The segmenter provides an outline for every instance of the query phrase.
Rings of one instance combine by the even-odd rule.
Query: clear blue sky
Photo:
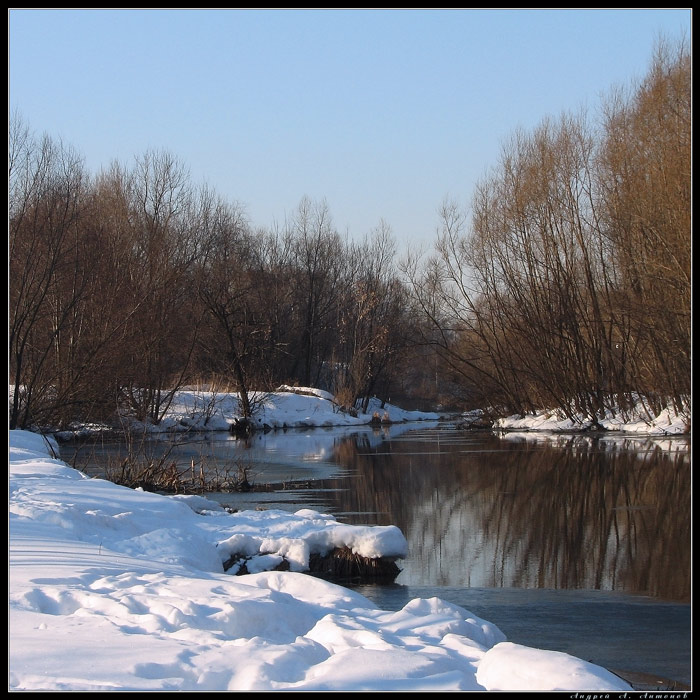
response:
[[[360,238],[384,218],[400,243],[431,244],[438,224],[437,210],[446,196],[468,205],[476,181],[497,161],[501,144],[518,127],[533,128],[542,118],[584,106],[593,113],[613,85],[626,85],[646,73],[657,36],[691,38],[691,9],[593,10],[52,10],[9,9],[9,108],[18,110],[33,129],[64,140],[84,155],[88,169],[95,173],[115,159],[128,163],[148,149],[168,149],[189,167],[194,183],[206,181],[226,199],[243,204],[253,225],[283,224],[304,195],[327,201],[338,231]]]

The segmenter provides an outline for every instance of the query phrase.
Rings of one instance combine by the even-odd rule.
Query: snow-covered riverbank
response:
[[[431,412],[405,410],[388,402],[372,399],[366,413],[344,411],[339,407],[330,393],[317,389],[282,386],[275,392],[253,395],[257,410],[251,420],[255,428],[278,430],[329,427],[358,426],[371,423],[388,424],[407,423],[445,419],[462,420],[467,425],[482,418],[483,411],[475,411],[458,416]],[[626,412],[610,411],[594,425],[582,415],[573,420],[555,411],[543,410],[531,415],[502,417],[494,422],[492,427],[498,430],[513,431],[579,432],[591,429],[649,435],[680,435],[690,431],[690,406],[679,415],[668,407],[656,415],[646,410],[641,401],[635,410]],[[219,393],[200,388],[186,388],[176,392],[163,419],[156,425],[138,422],[125,417],[123,426],[152,433],[194,431],[228,431],[242,419],[238,395],[234,393]],[[65,439],[93,434],[105,430],[107,426],[93,425],[77,425],[74,429],[57,433],[56,438]]]
[[[631,433],[642,435],[680,435],[690,432],[690,410],[683,411],[685,415],[679,415],[669,408],[665,408],[657,414],[646,410],[641,403],[626,415],[619,411],[607,411],[605,417],[600,417],[595,424],[584,417],[579,417],[575,420],[562,416],[558,411],[541,411],[535,414],[523,416],[514,415],[496,420],[493,428],[504,430],[570,432],[597,430]]]
[[[495,625],[438,598],[412,600],[397,612],[381,611],[364,597],[301,572],[309,552],[340,543],[373,555],[401,555],[406,541],[397,529],[341,525],[329,516],[304,510],[294,514],[271,511],[230,514],[201,498],[170,497],[127,489],[103,480],[87,478],[51,455],[53,446],[38,434],[10,431],[10,621],[9,684],[10,690],[471,690],[629,690],[628,684],[603,668],[565,654],[509,643]],[[246,547],[257,573],[237,577],[222,571],[222,556],[239,546]],[[283,555],[295,564],[290,572],[263,571]]]

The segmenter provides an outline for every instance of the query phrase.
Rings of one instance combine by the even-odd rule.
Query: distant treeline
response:
[[[376,394],[386,398],[401,395],[516,412],[551,406],[594,416],[612,400],[623,406],[640,394],[654,406],[673,401],[679,407],[690,391],[690,57],[683,41],[672,48],[660,41],[647,76],[627,94],[616,92],[604,103],[600,123],[592,128],[582,114],[546,120],[531,133],[516,133],[504,147],[501,161],[474,192],[471,218],[448,202],[441,211],[442,228],[432,257],[397,260],[397,244],[384,221],[361,242],[339,236],[326,203],[303,198],[291,218],[275,230],[254,228],[242,207],[191,181],[185,165],[167,151],[147,152],[130,166],[115,163],[95,176],[86,171],[79,153],[46,135],[37,138],[18,114],[11,117],[9,140],[9,298],[10,428],[108,419],[124,410],[142,420],[160,421],[176,389],[188,383],[241,392],[242,413],[253,414],[256,390],[270,390],[283,383],[328,388],[348,408]]]

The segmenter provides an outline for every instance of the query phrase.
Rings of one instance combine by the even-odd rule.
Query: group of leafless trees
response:
[[[617,92],[604,103],[601,123],[591,126],[583,114],[545,120],[531,133],[518,132],[504,147],[501,160],[474,192],[471,219],[454,204],[445,203],[434,256],[396,262],[396,242],[383,222],[361,242],[339,236],[326,203],[304,199],[283,227],[255,230],[239,205],[225,200],[207,186],[194,186],[184,165],[168,152],[149,151],[129,166],[117,163],[93,176],[75,150],[48,136],[36,137],[19,115],[9,121],[9,302],[10,428],[105,419],[125,410],[143,420],[160,421],[179,386],[199,382],[240,391],[243,414],[251,416],[253,391],[274,389],[280,383],[329,388],[348,408],[378,392],[388,398],[404,376],[425,393],[449,386],[475,406],[494,406],[518,413],[547,406],[595,417],[612,401],[623,408],[642,395],[655,409],[671,399],[679,410],[690,393],[690,56],[685,42],[674,47],[660,41],[647,76],[628,93]]]
[[[432,342],[482,406],[494,405],[519,414],[541,407],[556,407],[570,416],[583,414],[593,419],[612,405],[626,409],[641,396],[650,408],[658,409],[670,401],[681,411],[691,388],[691,60],[686,43],[660,40],[647,75],[629,91],[615,91],[602,102],[601,119],[590,125],[585,114],[566,114],[557,119],[545,119],[529,133],[518,131],[504,146],[499,163],[478,185],[473,196],[471,221],[456,205],[446,201],[441,212],[442,227],[434,256],[426,262],[413,261],[408,270],[414,292],[433,328],[425,341]]]
[[[283,383],[327,387],[351,406],[387,386],[407,339],[405,286],[398,281],[394,265],[395,243],[383,222],[361,243],[345,241],[334,228],[327,205],[304,199],[281,231],[253,230],[240,207],[225,201],[207,187],[194,187],[184,166],[168,152],[147,152],[129,168],[116,164],[96,176],[89,176],[75,152],[47,136],[35,138],[20,118],[14,118],[10,133],[9,268],[10,426],[67,425],[73,421],[104,420],[124,410],[142,420],[160,421],[179,386],[196,382],[240,392],[243,414],[250,417],[252,391],[264,391]]]

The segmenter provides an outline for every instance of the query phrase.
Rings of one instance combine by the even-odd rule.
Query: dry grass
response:
[[[223,468],[217,466],[205,468],[203,464],[195,465],[193,460],[189,466],[178,466],[175,461],[166,459],[140,459],[132,454],[123,459],[107,466],[105,472],[107,479],[115,483],[132,488],[141,488],[146,491],[182,494],[187,493],[222,492],[246,492],[253,489],[250,472],[251,467],[240,463]]]

